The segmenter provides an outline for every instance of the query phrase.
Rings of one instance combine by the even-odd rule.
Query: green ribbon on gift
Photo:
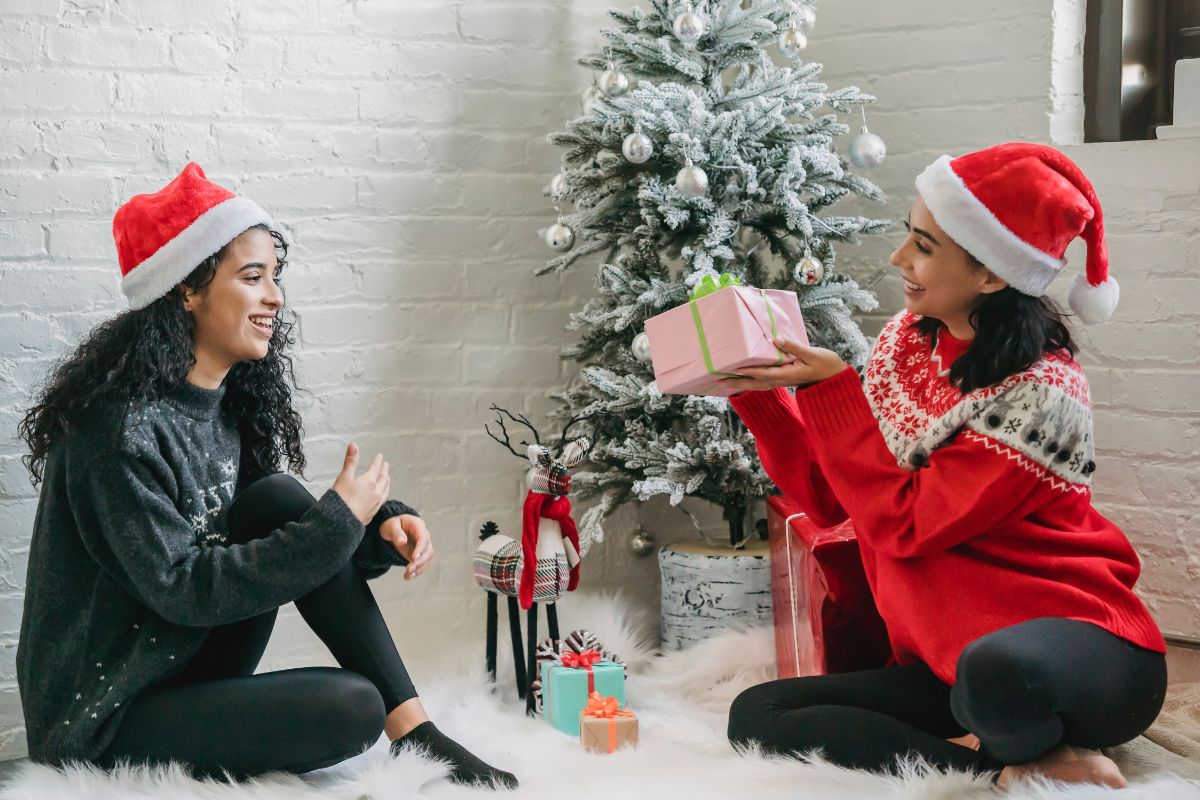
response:
[[[690,300],[695,300],[724,288],[731,286],[738,286],[742,285],[740,279],[733,275],[728,273],[723,273],[716,279],[710,274],[705,275],[699,283],[694,287]]]
[[[720,372],[714,369],[709,347],[696,301],[702,297],[728,287],[742,285],[740,280],[735,276],[725,273],[715,280],[712,275],[706,275],[694,289],[689,302],[707,372],[712,375],[725,378],[736,378],[743,379],[749,377],[740,374]],[[777,337],[777,326],[774,314],[765,291],[760,287],[759,291],[767,311],[771,329],[772,341]],[[782,363],[787,356],[784,352],[777,349],[776,366]],[[709,387],[708,391],[714,387]]]

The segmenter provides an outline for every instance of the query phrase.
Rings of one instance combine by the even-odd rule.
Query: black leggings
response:
[[[1109,747],[1131,740],[1150,726],[1161,708],[1166,690],[1165,656],[1133,645],[1090,623],[1044,617],[1002,629],[974,641],[963,650],[957,663],[957,683],[951,688],[923,664],[831,675],[778,680],[752,687],[736,697],[730,711],[728,736],[736,746],[755,741],[771,752],[791,754],[821,750],[827,759],[842,766],[878,771],[894,770],[901,756],[917,756],[939,768],[984,771],[1032,761],[1063,742],[1087,748]],[[972,732],[983,743],[980,752],[945,740]]]
[[[254,674],[271,634],[278,610],[213,628],[206,642],[179,674],[144,691],[133,700],[110,746],[96,762],[109,768],[118,761],[162,763],[172,760],[188,765],[197,777],[220,777],[224,771],[239,779],[275,770],[300,773],[334,764],[358,754],[378,741],[387,713],[417,694],[365,580],[349,562],[331,580],[293,602],[306,622],[326,645],[342,668],[302,668]],[[316,502],[310,493],[289,475],[275,474],[253,483],[236,497],[228,514],[230,542],[243,542],[265,535],[300,516]]]

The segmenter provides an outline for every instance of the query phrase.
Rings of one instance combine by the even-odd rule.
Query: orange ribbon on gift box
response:
[[[595,680],[592,666],[601,660],[600,653],[590,648],[579,652],[564,652],[561,656],[561,663],[563,667],[586,670],[588,683],[588,695],[595,694]]]
[[[594,691],[589,694],[588,702],[583,711],[584,715],[600,718],[605,718],[609,719],[608,732],[608,753],[615,752],[616,742],[616,716],[631,717],[636,715],[632,712],[620,709],[617,697],[605,697]]]

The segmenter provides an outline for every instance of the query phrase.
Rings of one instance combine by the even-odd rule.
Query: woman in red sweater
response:
[[[1001,786],[1028,774],[1122,786],[1125,781],[1114,763],[1093,749],[1127,742],[1151,725],[1161,707],[1166,688],[1165,643],[1155,623],[1133,590],[1140,564],[1125,535],[1091,506],[1093,447],[1089,392],[1068,328],[1043,292],[1061,268],[1067,243],[1081,235],[1088,247],[1086,276],[1077,276],[1068,296],[1073,310],[1087,322],[1103,321],[1115,308],[1118,287],[1108,275],[1101,208],[1091,185],[1075,164],[1053,148],[1016,142],[953,159],[943,156],[919,175],[906,238],[890,259],[905,281],[905,308],[884,326],[862,379],[832,351],[776,342],[797,360],[785,366],[745,369],[732,404],[755,437],[766,472],[822,526],[853,518],[868,579],[889,633],[896,666],[865,672],[781,680],[750,688],[732,703],[728,732],[735,745],[756,741],[769,750],[787,753],[821,750],[833,762],[865,769],[892,769],[900,756],[919,756],[935,766],[998,771]]]

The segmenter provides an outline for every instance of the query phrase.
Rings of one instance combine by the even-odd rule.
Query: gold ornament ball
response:
[[[556,223],[547,228],[545,234],[545,243],[554,250],[560,252],[564,252],[570,250],[574,243],[575,239],[575,234],[571,228],[561,223]]]

